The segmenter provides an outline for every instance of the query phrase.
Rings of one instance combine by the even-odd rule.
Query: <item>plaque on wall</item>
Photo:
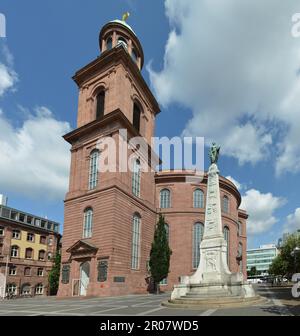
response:
[[[97,281],[99,282],[103,282],[107,281],[107,277],[108,261],[106,260],[101,260],[103,261],[99,261],[98,266],[98,274]]]
[[[69,283],[70,273],[70,265],[63,265],[62,268],[62,282],[63,284],[67,284]]]
[[[113,278],[114,282],[120,283],[124,283],[125,281],[125,277],[118,276],[120,277],[115,277]]]

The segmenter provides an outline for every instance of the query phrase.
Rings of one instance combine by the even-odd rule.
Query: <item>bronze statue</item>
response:
[[[212,143],[212,146],[210,150],[209,155],[211,163],[212,164],[217,164],[219,156],[220,148],[220,146],[217,146],[216,143]]]

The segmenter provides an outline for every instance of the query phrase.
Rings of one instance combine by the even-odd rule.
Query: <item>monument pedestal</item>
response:
[[[249,302],[252,303],[262,298],[256,296],[252,286],[244,282],[242,273],[231,273],[228,267],[227,258],[227,243],[223,235],[223,230],[220,201],[219,178],[219,171],[216,163],[212,163],[208,172],[208,182],[206,204],[205,220],[203,240],[200,245],[200,262],[196,272],[191,276],[187,276],[181,277],[181,283],[175,286],[169,301],[166,305],[172,306],[173,305],[177,306],[182,304],[195,306],[212,305],[217,304],[218,306],[224,304],[240,303],[244,304]]]

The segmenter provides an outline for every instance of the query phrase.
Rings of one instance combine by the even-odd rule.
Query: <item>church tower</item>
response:
[[[122,295],[132,293],[145,293],[147,289],[147,267],[156,220],[154,171],[146,172],[140,167],[150,165],[147,157],[139,154],[133,146],[127,146],[127,142],[136,137],[143,137],[147,152],[151,153],[151,139],[154,134],[155,120],[156,114],[160,112],[158,104],[141,74],[144,62],[144,56],[141,44],[132,28],[123,20],[115,20],[108,23],[102,28],[99,36],[100,56],[77,72],[73,78],[79,89],[77,128],[63,137],[71,144],[71,161],[69,187],[65,200],[64,227],[62,253],[62,270],[59,287],[58,296],[91,296]],[[109,139],[115,144],[116,154],[116,169],[111,171],[101,171],[105,151],[97,146],[102,139]],[[126,133],[126,152],[121,146],[120,130]],[[128,171],[120,170],[127,158]],[[112,154],[110,148],[106,153]]]

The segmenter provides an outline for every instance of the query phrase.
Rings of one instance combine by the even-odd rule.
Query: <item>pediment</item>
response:
[[[83,240],[79,240],[68,249],[67,250],[68,253],[75,254],[94,253],[96,253],[98,249],[91,241]]]

